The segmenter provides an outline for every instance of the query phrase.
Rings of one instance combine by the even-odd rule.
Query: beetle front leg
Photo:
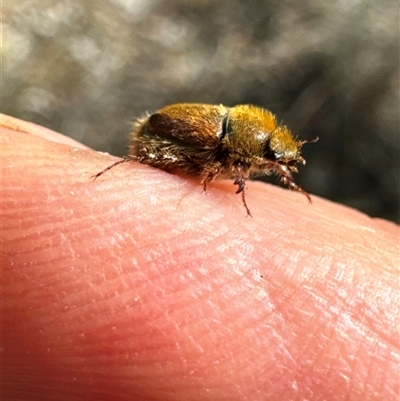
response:
[[[294,182],[293,177],[291,173],[286,166],[278,165],[279,167],[279,173],[281,176],[281,181],[291,189],[301,193],[305,196],[306,196],[311,205],[312,201],[310,195]]]

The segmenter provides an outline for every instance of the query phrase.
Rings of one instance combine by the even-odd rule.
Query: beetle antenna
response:
[[[298,145],[300,149],[304,144],[309,143],[314,143],[319,141],[319,137],[317,136],[301,141],[298,141]]]

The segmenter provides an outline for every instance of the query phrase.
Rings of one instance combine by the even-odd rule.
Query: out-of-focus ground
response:
[[[153,111],[167,104],[178,102],[221,103],[227,105],[251,103],[270,109],[302,139],[318,135],[321,142],[306,146],[303,153],[308,162],[295,179],[307,191],[359,209],[369,214],[399,222],[399,158],[399,35],[398,2],[394,0],[369,1],[285,0],[213,0],[66,0],[62,2],[47,0],[24,0],[17,2],[3,2],[1,54],[2,65],[1,112],[37,123],[70,136],[96,149],[119,155],[125,155],[130,121],[148,111]]]

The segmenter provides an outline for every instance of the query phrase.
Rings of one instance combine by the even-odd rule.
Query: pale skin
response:
[[[312,196],[312,206],[302,194],[275,186],[249,181],[246,198],[254,218],[248,218],[232,181],[210,182],[204,195],[200,183],[132,162],[117,166],[93,182],[90,177],[119,159],[89,149],[65,137],[29,123],[3,116],[2,121],[2,331],[2,393],[7,400],[238,400],[396,400],[399,394],[399,303],[399,227],[391,222],[371,218],[355,210]],[[305,168],[313,168],[310,160]]]

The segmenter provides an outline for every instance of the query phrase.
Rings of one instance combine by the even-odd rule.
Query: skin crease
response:
[[[396,400],[399,394],[398,374],[399,360],[398,311],[399,227],[391,222],[371,218],[355,210],[312,196],[312,206],[302,194],[270,185],[248,181],[247,201],[254,217],[249,219],[231,181],[212,182],[205,195],[199,183],[132,162],[117,166],[95,182],[89,177],[119,159],[92,151],[65,137],[29,123],[2,116],[2,231],[2,394],[6,400],[114,400]]]

